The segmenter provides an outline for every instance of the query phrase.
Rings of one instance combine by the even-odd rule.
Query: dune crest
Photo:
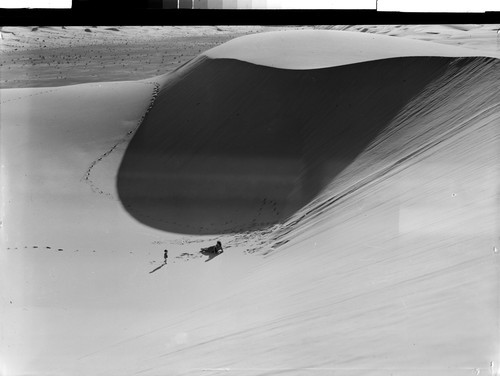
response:
[[[234,39],[203,53],[203,55],[213,59],[222,58],[230,58],[260,65],[284,69],[293,69],[304,70],[324,68],[389,58],[419,56],[464,57],[482,54],[475,50],[423,41],[366,33],[343,31],[319,30],[291,30],[254,34]],[[494,55],[483,55],[491,57],[497,57]]]

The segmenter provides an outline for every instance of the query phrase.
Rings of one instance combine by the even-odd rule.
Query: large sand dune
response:
[[[118,178],[118,192],[125,207],[135,218],[150,226],[173,232],[196,234],[215,234],[259,229],[282,222],[308,203],[361,153],[394,118],[401,113],[412,99],[452,70],[461,71],[456,66],[481,65],[481,61],[465,60],[453,65],[453,58],[447,56],[472,53],[460,48],[359,33],[318,31],[288,31],[267,33],[239,38],[209,51],[166,78],[150,112],[129,146],[122,163]]]
[[[314,70],[288,70],[265,67],[230,59],[200,59],[166,82],[147,117],[127,149],[118,176],[118,191],[125,208],[136,218],[147,225],[171,232],[198,234],[234,232],[258,229],[281,222],[308,203],[362,152],[413,97],[444,73],[451,59],[426,57],[390,59]]]
[[[2,288],[2,344],[5,375],[277,375],[498,375],[499,247],[498,195],[500,135],[499,60],[459,48],[440,53],[432,44],[408,40],[404,46],[388,37],[355,36],[349,33],[321,32],[250,36],[211,50],[168,75],[146,81],[76,85],[68,87],[2,90]],[[220,238],[226,247],[224,254],[205,262],[197,249]],[[163,248],[171,250],[169,265],[159,268]],[[260,57],[254,45],[266,46]],[[253,58],[243,56],[247,45]]]

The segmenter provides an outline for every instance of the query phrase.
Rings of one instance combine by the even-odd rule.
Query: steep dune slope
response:
[[[442,77],[457,69],[452,57],[424,57],[435,55],[470,54],[467,50],[422,42],[344,32],[312,31],[290,32],[246,36],[212,49],[166,78],[150,112],[129,146],[121,164],[117,185],[118,192],[126,210],[144,224],[166,231],[191,234],[214,234],[250,231],[281,223],[307,204],[359,155],[404,109],[408,102]],[[469,60],[463,60],[459,65],[475,64]]]
[[[250,228],[262,225],[249,220],[263,217],[257,203],[271,194],[289,199],[277,202],[284,216],[274,219],[277,224],[266,245],[269,258],[240,284],[238,292],[203,309],[204,322],[197,322],[198,313],[185,316],[185,323],[176,328],[191,340],[155,352],[155,338],[172,336],[171,329],[161,329],[137,342],[152,349],[139,372],[148,375],[169,370],[184,374],[238,374],[251,375],[291,374],[386,375],[462,375],[497,372],[498,334],[490,329],[498,327],[498,200],[499,170],[498,163],[500,106],[496,86],[500,79],[499,60],[484,58],[394,58],[302,72],[258,66],[217,57],[212,60],[199,59],[176,81],[169,81],[123,160],[118,188],[131,213],[145,223],[174,231],[194,231],[180,221],[201,226],[194,233],[208,230],[231,231],[223,222],[215,223],[211,212]],[[176,223],[163,221],[138,197],[146,185],[159,194],[172,188],[178,197],[196,203],[188,218],[175,215]],[[182,208],[183,201],[168,200],[167,193],[151,206],[165,205],[162,218],[168,220],[175,204]],[[137,179],[137,171],[152,168],[148,176],[170,176],[167,184]],[[254,198],[253,204],[239,207],[244,199],[223,201],[226,186],[232,194]],[[280,191],[272,185],[274,175],[291,183]],[[279,95],[282,112],[273,105]],[[147,150],[152,150],[152,157],[139,158]],[[265,136],[270,123],[276,133]],[[161,150],[177,150],[175,157]],[[248,181],[237,179],[240,170]],[[193,188],[184,173],[197,183]],[[266,155],[266,160],[258,164],[258,156]],[[245,135],[238,140],[236,128]],[[225,165],[223,155],[232,161]],[[198,88],[190,80],[202,83]],[[187,111],[180,104],[189,103]]]
[[[126,209],[137,219],[150,226],[173,232],[199,234],[233,232],[258,229],[281,222],[310,201],[341,171],[352,162],[408,101],[446,69],[449,58],[401,58],[363,63],[326,69],[293,71],[264,67],[229,59],[201,59],[173,82],[169,81],[159,93],[152,109],[127,149],[118,176],[118,191]]]
[[[498,309],[498,201],[499,104],[495,84],[499,78],[498,61],[468,58],[454,62],[447,73],[413,100],[363,152],[326,187],[321,195],[284,224],[275,236],[282,244],[261,263],[236,279],[227,280],[235,290],[228,296],[221,296],[195,312],[186,311],[180,320],[170,327],[158,326],[149,332],[94,355],[91,360],[120,359],[120,354],[144,347],[146,352],[120,366],[148,375],[167,373],[186,375],[272,375],[277,373],[295,375],[444,375],[497,374],[498,352]]]
[[[399,180],[410,166],[425,164],[428,159],[436,154],[445,152],[458,158],[466,152],[473,153],[479,149],[490,152],[490,159],[485,161],[483,166],[477,165],[490,178],[498,172],[495,163],[498,133],[494,125],[499,116],[496,84],[499,79],[499,64],[497,59],[479,58],[458,58],[450,63],[443,75],[430,84],[418,95],[406,104],[402,110],[370,144],[351,165],[332,181],[328,188],[303,210],[298,212],[288,222],[293,226],[301,221],[314,223],[314,218],[320,218],[330,210],[349,201],[353,195],[368,191],[375,185],[396,175]],[[480,132],[490,135],[481,141],[472,139],[467,145],[467,138]],[[459,226],[455,221],[446,228],[468,232],[468,226]],[[436,159],[438,172],[449,162],[440,162]],[[480,187],[486,187],[487,183],[481,180],[474,182]],[[474,196],[469,193],[468,198],[473,201]],[[464,168],[471,163],[466,162]],[[470,180],[465,174],[464,179]],[[434,177],[434,172],[429,178]]]

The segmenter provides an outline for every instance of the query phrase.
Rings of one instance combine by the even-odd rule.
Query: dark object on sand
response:
[[[223,253],[223,250],[222,245],[220,241],[219,240],[216,244],[216,245],[210,247],[204,248],[201,249],[202,252],[207,253],[219,254]]]
[[[164,261],[165,265],[167,263],[168,255],[168,250],[165,249],[164,252]]]

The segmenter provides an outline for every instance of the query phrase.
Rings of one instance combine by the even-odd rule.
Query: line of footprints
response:
[[[99,194],[104,195],[110,198],[113,198],[112,194],[104,191],[97,186],[92,180],[90,176],[94,167],[106,157],[110,155],[118,146],[126,141],[130,136],[136,132],[143,122],[146,116],[152,108],[158,94],[160,90],[160,84],[156,82],[150,82],[147,84],[151,84],[154,86],[152,95],[149,106],[145,112],[139,120],[135,128],[127,132],[126,136],[120,140],[98,158],[94,160],[86,171],[83,179],[90,185],[93,192]]]
[[[49,246],[44,246],[32,245],[34,246],[14,247],[7,247],[6,250],[25,250],[29,249],[40,250],[51,251],[62,252],[66,251],[62,248],[58,248]],[[203,257],[202,253],[192,253],[184,252],[179,255],[173,258],[183,261],[188,261],[194,259]],[[158,262],[154,260],[149,262],[152,265]],[[75,252],[80,252],[79,248],[72,251]],[[133,254],[135,253],[129,250],[129,254]],[[92,250],[91,253],[96,253],[96,250]],[[152,254],[149,251],[148,254]]]
[[[272,234],[276,229],[276,226],[275,226],[262,231],[249,231],[244,233],[236,234],[231,239],[224,242],[227,248],[237,247],[245,244],[248,248],[242,253],[247,254],[253,254],[260,250],[271,241],[268,236]],[[175,244],[183,246],[194,246],[198,249],[198,243],[206,244],[215,241],[216,238],[212,239],[194,240],[188,239],[180,239],[176,242],[167,242],[171,245]],[[172,262],[175,263],[176,260],[185,262],[205,257],[201,252],[183,252],[173,258]],[[61,252],[65,251],[64,249],[50,246],[44,246],[32,245],[34,246],[14,247],[7,247],[6,250],[25,250],[29,249]],[[266,254],[289,241],[287,240],[275,243],[271,250],[265,253]],[[161,264],[161,261],[153,260],[148,262],[150,265]],[[167,244],[161,241],[156,241],[152,243],[158,245],[163,244]],[[158,250],[148,252],[148,255],[154,254],[158,254]],[[88,250],[84,252],[96,253],[96,250]],[[73,252],[80,252],[80,249],[74,249]],[[132,255],[135,253],[130,250],[128,253]]]
[[[256,217],[246,226],[230,226],[233,221],[226,221],[223,223],[225,232],[242,233],[256,227],[265,227],[273,224],[272,220],[263,221],[265,220],[258,221],[260,220],[264,210],[270,210],[277,220],[280,215],[277,202],[270,199],[264,198],[261,202]],[[194,226],[187,223],[182,223],[158,218],[145,212],[140,212],[141,217],[150,219],[155,222],[168,225],[179,226],[190,229],[194,231],[201,231],[214,229],[218,229],[222,225],[213,223],[207,224],[204,226]],[[127,204],[125,207],[132,209],[134,205]]]
[[[30,94],[28,95],[24,95],[6,100],[2,101],[0,101],[0,104],[2,104],[14,101],[19,100],[26,98],[32,97],[40,95],[45,94],[56,91],[60,89],[58,86],[57,88],[53,89],[46,90],[35,93]]]
[[[62,252],[65,250],[62,248],[60,248],[48,246],[44,246],[32,245],[34,246],[15,247],[8,247],[5,249],[10,250],[14,250],[31,249],[50,250],[59,251],[57,252]],[[75,252],[79,252],[79,250],[77,249],[73,251]],[[92,252],[96,252],[94,249]]]

